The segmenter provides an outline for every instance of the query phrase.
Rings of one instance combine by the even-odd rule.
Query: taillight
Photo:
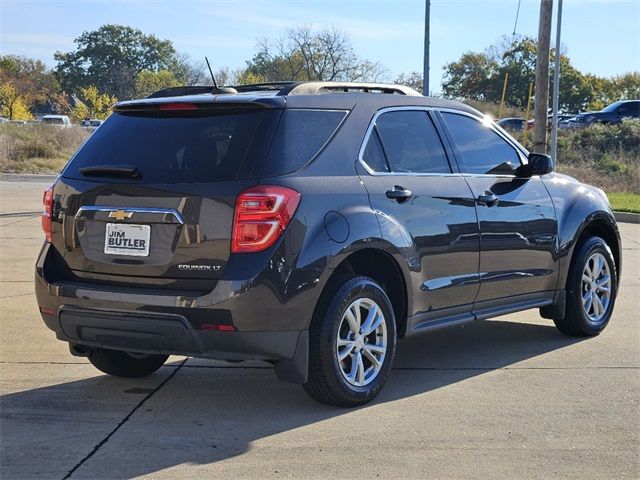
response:
[[[51,186],[45,190],[43,196],[43,205],[44,207],[41,219],[42,228],[45,234],[46,241],[51,243],[52,233],[52,227],[53,205],[53,186]]]
[[[287,227],[299,204],[300,194],[296,191],[282,186],[259,186],[248,189],[237,196],[235,208],[231,249],[231,253],[245,253],[262,251],[272,246],[278,239]]]
[[[215,331],[226,332],[235,331],[235,327],[232,325],[209,324],[201,324],[200,327],[201,330],[210,331]]]

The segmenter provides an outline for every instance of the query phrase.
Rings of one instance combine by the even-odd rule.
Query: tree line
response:
[[[54,53],[55,67],[50,69],[40,60],[14,55],[0,56],[0,115],[12,119],[27,119],[41,107],[80,118],[105,118],[117,100],[143,97],[162,88],[181,85],[211,85],[211,78],[203,60],[193,60],[186,54],[177,52],[172,43],[128,26],[104,25],[96,30],[84,32],[74,40],[75,47],[72,51]],[[356,52],[347,33],[334,28],[317,31],[307,24],[287,30],[280,38],[259,40],[254,56],[239,69],[219,68],[214,72],[219,85],[244,84],[287,80],[394,81],[422,91],[422,75],[418,72],[402,73],[393,79],[386,68],[377,62],[361,58]],[[536,42],[531,37],[508,37],[480,52],[466,52],[459,59],[444,66],[441,95],[451,98],[498,103],[501,98],[504,77],[508,74],[506,101],[508,106],[525,109],[529,95],[529,86],[535,78]],[[615,100],[640,97],[640,73],[634,72],[611,78],[604,78],[582,73],[573,66],[568,56],[560,52],[561,77],[560,104],[563,110],[571,112],[599,108]]]
[[[503,37],[499,43],[479,52],[470,51],[465,53],[456,61],[445,66],[442,84],[442,94],[448,97],[496,103],[500,102],[505,79],[507,79],[505,102],[508,106],[522,109],[526,109],[529,98],[529,89],[535,80],[536,40],[526,36]],[[576,113],[580,111],[600,109],[612,102],[623,99],[640,98],[640,72],[633,72],[609,78],[605,78],[583,73],[572,65],[569,57],[560,50],[558,57],[556,49],[551,49],[551,71],[553,73],[554,63],[559,56],[560,69],[559,109],[565,112]],[[553,92],[553,78],[551,78],[550,92]]]

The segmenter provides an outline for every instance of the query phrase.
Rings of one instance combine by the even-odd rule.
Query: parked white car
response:
[[[41,121],[43,124],[50,125],[61,128],[68,128],[72,126],[69,117],[65,115],[44,115]]]

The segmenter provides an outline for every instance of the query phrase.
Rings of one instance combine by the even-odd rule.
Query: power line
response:
[[[513,32],[512,35],[516,36],[516,30],[518,22],[520,8],[521,4],[521,0],[518,0],[518,3],[516,15]]]

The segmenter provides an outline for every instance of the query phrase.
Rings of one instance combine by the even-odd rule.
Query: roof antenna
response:
[[[236,89],[229,87],[218,87],[216,80],[211,68],[210,63],[207,57],[205,55],[205,59],[213,84],[214,88],[213,88],[211,93],[216,94],[234,94],[238,93]]]
[[[213,81],[214,89],[218,89],[217,83],[214,75],[211,68],[210,63],[207,57],[205,55],[205,59],[212,81]]]

